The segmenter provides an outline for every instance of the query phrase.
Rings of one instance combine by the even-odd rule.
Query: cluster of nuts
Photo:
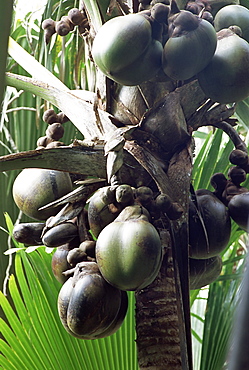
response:
[[[53,109],[49,109],[44,112],[43,117],[44,122],[48,123],[48,127],[46,131],[46,135],[41,137],[37,140],[37,147],[36,149],[48,148],[52,148],[60,146],[65,145],[63,142],[59,141],[63,136],[64,134],[64,130],[63,123],[67,122],[69,120],[65,115],[65,114],[61,112],[57,114],[56,113]]]
[[[230,162],[235,165],[228,170],[227,178],[223,173],[217,173],[212,176],[211,180],[211,184],[215,189],[214,193],[227,207],[231,200],[234,196],[242,193],[248,193],[248,189],[240,184],[246,180],[247,173],[249,173],[248,157],[247,153],[235,148],[231,153],[229,157]]]
[[[246,180],[247,175],[249,172],[249,158],[247,153],[238,149],[236,149],[231,152],[229,159],[234,166],[229,169],[227,177],[221,173],[214,174],[211,179],[211,184],[215,189],[214,193],[218,199],[220,199],[228,208],[230,216],[243,230],[248,231],[249,229],[249,220],[248,216],[249,208],[249,189],[241,184]]]
[[[202,18],[208,21],[212,24],[213,22],[213,16],[211,13],[212,8],[207,0],[203,0],[201,1],[195,0],[197,1],[191,1],[186,4],[186,9],[194,14],[198,15]]]
[[[52,35],[56,33],[61,36],[66,36],[70,32],[74,30],[77,25],[79,33],[84,35],[89,28],[89,24],[87,16],[84,8],[81,10],[77,8],[73,8],[69,11],[67,16],[62,16],[59,21],[55,21],[51,18],[45,19],[42,23],[42,29],[44,30],[46,45],[50,42]]]
[[[150,9],[156,4],[158,3],[160,4],[169,5],[170,3],[170,1],[168,0],[139,0],[139,11],[142,11]]]

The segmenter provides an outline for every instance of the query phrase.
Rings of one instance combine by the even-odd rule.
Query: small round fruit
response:
[[[71,9],[70,9],[68,13],[68,17],[72,24],[76,25],[80,25],[83,22],[84,18],[83,13],[77,8],[73,8]]]
[[[228,205],[229,213],[232,219],[244,230],[248,232],[249,230],[249,192],[245,192],[240,194],[233,196]]]
[[[16,204],[21,211],[28,216],[34,219],[41,220],[45,220],[49,217],[57,214],[60,208],[56,207],[45,210],[37,210],[41,207],[61,197],[71,191],[72,191],[72,183],[69,174],[59,171],[45,169],[31,168],[22,170],[15,180],[13,186],[13,197]]]
[[[222,268],[222,260],[220,256],[219,255],[214,257],[206,259],[194,259],[190,258],[189,261],[189,268],[190,288],[191,290],[198,289],[199,289],[211,283],[216,280],[219,276],[221,272]]]

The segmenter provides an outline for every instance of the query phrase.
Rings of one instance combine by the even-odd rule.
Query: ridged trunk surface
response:
[[[169,188],[173,189],[171,195],[174,202],[178,202],[182,207],[183,213],[180,219],[175,221],[170,221],[167,217],[163,217],[155,221],[155,225],[159,231],[164,251],[164,256],[162,266],[158,276],[151,285],[140,291],[136,292],[136,324],[138,359],[140,369],[153,370],[185,370],[192,369],[190,320],[189,301],[188,270],[188,202],[190,181],[190,177],[192,166],[191,156],[189,151],[186,147],[183,151],[175,155],[170,162],[164,184],[161,178],[159,185],[163,191]]]
[[[139,365],[140,369],[152,370],[178,370],[182,369],[181,355],[180,351],[179,324],[177,309],[175,282],[171,250],[169,249],[165,254],[161,270],[155,281],[147,288],[136,293],[136,321],[137,345]]]

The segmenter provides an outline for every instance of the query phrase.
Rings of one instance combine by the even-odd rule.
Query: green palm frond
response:
[[[91,341],[77,339],[69,335],[62,326],[57,311],[57,298],[61,285],[54,277],[51,271],[51,254],[46,253],[45,248],[41,247],[29,254],[24,251],[17,252],[15,259],[15,275],[11,275],[8,286],[8,298],[0,292],[0,305],[6,317],[5,321],[1,319],[0,326],[2,335],[5,339],[0,342],[1,353],[0,364],[5,370],[14,369],[19,370],[21,365],[23,369],[69,369],[96,370],[128,370],[137,368],[134,322],[134,294],[129,294],[129,308],[126,319],[119,331],[110,337]]]
[[[206,138],[204,139],[200,150],[194,159],[193,178],[193,185],[195,189],[205,188],[206,189],[213,190],[210,184],[210,179],[213,174],[219,172],[223,172],[226,176],[229,167],[232,165],[229,162],[229,155],[234,147],[233,143],[229,139],[226,134],[223,133],[223,131],[218,129],[214,131],[216,132],[209,131]]]
[[[239,302],[239,293],[241,281],[243,275],[245,254],[237,255],[240,245],[238,240],[229,250],[223,258],[223,270],[220,278],[209,286],[196,292],[196,296],[193,300],[192,311],[192,325],[194,361],[196,370],[213,370],[222,369],[226,360],[228,351],[234,318],[234,314]]]

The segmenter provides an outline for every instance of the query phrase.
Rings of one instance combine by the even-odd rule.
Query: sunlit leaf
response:
[[[67,368],[74,369],[94,370],[99,369],[114,370],[118,368],[122,370],[137,369],[136,347],[134,339],[134,293],[129,294],[129,310],[125,320],[118,332],[110,337],[92,341],[80,340],[69,335],[61,324],[57,310],[57,296],[61,286],[54,278],[51,268],[51,254],[46,254],[44,247],[27,255],[23,250],[17,254],[15,265],[16,269],[15,276],[11,276],[9,283],[9,289],[14,309],[6,298],[1,292],[0,297],[0,304],[7,318],[7,322],[0,322],[1,332],[7,342],[2,344],[2,353],[0,357],[0,366],[4,366],[6,359],[10,361],[14,369],[19,370],[21,365],[26,369],[63,369]],[[20,357],[19,365],[16,361]]]

